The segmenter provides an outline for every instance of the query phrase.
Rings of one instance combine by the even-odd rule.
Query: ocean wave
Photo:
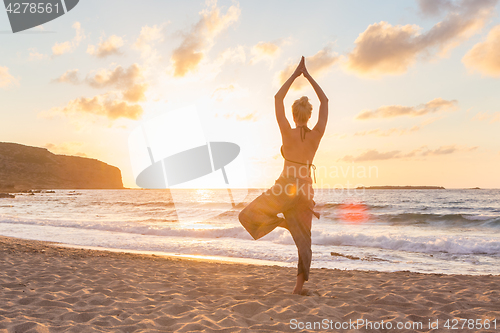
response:
[[[349,206],[349,203],[317,203],[315,207],[315,209],[322,210],[333,209],[337,209]],[[364,204],[365,203],[361,204],[366,210],[375,209],[384,209],[389,208],[392,206],[390,205],[376,205]]]
[[[393,235],[370,235],[362,233],[350,233],[342,232],[337,234],[333,234],[322,232],[313,232],[313,244],[328,246],[349,246],[375,248],[413,252],[426,253],[472,254],[500,255],[500,241],[495,238],[474,237],[460,236],[417,236]]]
[[[422,224],[454,226],[496,226],[500,220],[500,216],[496,215],[466,214],[442,214],[420,213],[403,213],[399,214],[388,214],[372,215],[372,218],[382,222],[388,222],[394,224]]]
[[[500,217],[499,219],[495,219],[487,221],[482,224],[482,226],[487,227],[500,228]]]
[[[122,202],[118,201],[116,202],[98,202],[96,203],[103,204],[107,204],[111,206],[120,206],[141,207],[154,207],[169,208],[173,208],[175,204],[171,201],[163,201],[143,202],[145,203],[137,202]]]
[[[225,237],[243,239],[251,239],[251,237],[245,229],[241,226],[219,227],[180,227],[172,227],[172,220],[155,221],[158,222],[164,222],[164,224],[148,225],[132,221],[119,223],[115,222],[93,220],[91,221],[65,220],[31,219],[10,218],[4,217],[0,219],[0,223],[9,223],[34,225],[69,228],[76,228],[94,230],[129,233],[133,234],[150,235],[169,237],[215,238],[221,238]]]

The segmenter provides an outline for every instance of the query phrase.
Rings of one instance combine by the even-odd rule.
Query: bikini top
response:
[[[302,165],[306,165],[308,168],[311,167],[312,167],[314,176],[314,181],[316,184],[316,174],[315,176],[316,167],[314,164],[310,163],[304,163],[290,160],[285,157],[283,151],[283,146],[281,146],[281,149],[280,149],[282,157],[285,159],[283,160],[290,162]],[[301,141],[304,141],[306,133],[311,131],[308,127],[304,125],[305,126],[298,126],[296,127],[300,128],[300,133]]]

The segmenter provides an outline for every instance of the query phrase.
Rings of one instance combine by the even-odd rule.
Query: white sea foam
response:
[[[432,253],[441,252],[455,254],[481,254],[500,255],[500,242],[497,237],[473,236],[460,236],[456,235],[450,236],[413,236],[397,234],[385,235],[372,235],[361,233],[341,233],[333,234],[322,232],[313,232],[313,236],[314,244],[321,245],[368,247],[404,251],[426,253]]]

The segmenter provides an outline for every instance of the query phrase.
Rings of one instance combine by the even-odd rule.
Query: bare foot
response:
[[[303,275],[303,273],[302,273],[298,275],[297,276],[297,280],[296,284],[292,293],[295,294],[301,294],[303,285],[305,281]]]
[[[300,295],[305,296],[309,296],[310,292],[310,290],[306,288],[303,288],[300,293]]]

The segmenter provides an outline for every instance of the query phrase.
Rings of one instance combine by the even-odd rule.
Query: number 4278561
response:
[[[443,326],[447,329],[497,329],[497,324],[496,319],[492,320],[484,319],[486,320],[480,319],[451,319],[453,320],[448,319]]]
[[[59,2],[54,5],[51,3],[9,3],[6,10],[9,14],[12,13],[17,14],[28,13],[28,12],[33,14],[38,13],[51,13],[55,10],[55,13],[59,13]]]

